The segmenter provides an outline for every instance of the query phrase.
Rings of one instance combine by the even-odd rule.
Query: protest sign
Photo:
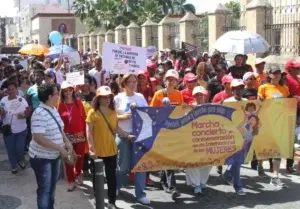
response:
[[[147,47],[147,59],[151,59],[153,56],[157,54],[157,48],[154,46],[151,46]]]
[[[184,49],[186,53],[186,55],[193,57],[197,57],[199,55],[203,52],[200,47],[195,46],[186,42],[182,42],[182,49]]]
[[[291,158],[293,153],[293,145],[296,116],[296,99],[279,99],[277,100],[267,100],[260,104],[259,101],[230,102],[222,105],[214,104],[207,104],[199,106],[195,108],[171,107],[140,107],[132,109],[133,127],[133,134],[137,137],[133,144],[133,172],[139,172],[169,169],[192,168],[213,165],[218,165],[238,163],[241,164],[252,159],[254,151],[257,159],[280,158]]]
[[[84,83],[84,73],[81,71],[77,72],[73,72],[69,73],[66,74],[66,81],[70,82],[73,85],[83,85]]]
[[[117,44],[105,42],[103,46],[103,69],[111,74],[137,74],[141,70],[145,70],[147,67],[146,61],[147,57],[147,48]]]
[[[22,113],[26,110],[26,106],[22,98],[17,98],[19,99],[8,100],[5,106],[6,107],[5,111],[6,110],[8,115],[13,115],[17,114]]]

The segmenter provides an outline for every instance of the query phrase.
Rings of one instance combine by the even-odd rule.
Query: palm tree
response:
[[[79,17],[81,21],[84,21],[89,16],[93,14],[95,10],[94,9],[93,1],[89,0],[75,0],[72,7],[75,11],[75,16]]]
[[[141,3],[134,13],[134,14],[137,18],[137,23],[139,24],[143,24],[147,19],[151,19],[152,21],[157,22],[163,17],[162,8],[157,1],[158,0],[144,0],[146,1],[142,1]]]
[[[187,5],[186,0],[172,0],[172,13],[177,14],[183,14],[187,12],[192,12],[194,14],[196,13],[196,9],[194,5],[192,4],[188,4]]]

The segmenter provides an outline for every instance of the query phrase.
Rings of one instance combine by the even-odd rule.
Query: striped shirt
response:
[[[53,115],[61,126],[62,130],[64,129],[64,125],[58,112],[56,108],[51,108],[42,103],[41,102],[37,109],[33,112],[33,114],[31,118],[31,130],[32,134],[42,134],[44,137],[52,142],[61,146],[64,146],[64,143],[62,134],[59,129],[56,122],[55,121],[52,117],[44,108],[48,109]],[[37,157],[38,158],[55,159],[60,156],[60,152],[59,151],[46,148],[38,144],[34,139],[30,142],[29,151],[29,156],[33,158]]]

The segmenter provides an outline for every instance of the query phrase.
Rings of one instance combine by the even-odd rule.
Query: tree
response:
[[[240,4],[239,2],[231,1],[229,2],[228,2],[224,5],[228,8],[232,10],[232,17],[237,20],[240,18]]]
[[[157,0],[145,0],[147,1],[142,1],[141,3],[134,13],[134,14],[137,18],[137,23],[139,24],[143,24],[147,19],[151,19],[152,21],[157,22],[163,17],[163,14],[161,8],[158,3]]]
[[[195,14],[196,12],[195,6],[192,4],[186,4],[186,0],[172,0],[172,8],[171,6],[172,13],[177,14],[185,14],[187,12],[191,12]]]

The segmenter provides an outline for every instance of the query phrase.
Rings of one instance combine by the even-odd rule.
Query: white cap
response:
[[[254,77],[255,76],[253,72],[246,72],[243,77],[243,81],[245,81],[251,77]]]
[[[74,88],[74,86],[68,81],[63,81],[61,85],[61,89],[66,89],[71,87]]]
[[[231,82],[231,87],[245,86],[245,85],[242,79],[233,79]]]
[[[167,71],[165,75],[165,78],[172,77],[178,80],[179,80],[179,75],[177,71],[173,69],[171,69]]]
[[[111,95],[113,94],[109,86],[102,86],[98,88],[96,92],[96,96],[106,96]]]
[[[200,86],[196,86],[193,90],[192,94],[193,96],[198,93],[200,93],[206,96],[207,96],[208,92],[204,87]]]
[[[258,65],[262,63],[266,63],[263,59],[259,58],[257,58],[256,61],[255,65]]]

